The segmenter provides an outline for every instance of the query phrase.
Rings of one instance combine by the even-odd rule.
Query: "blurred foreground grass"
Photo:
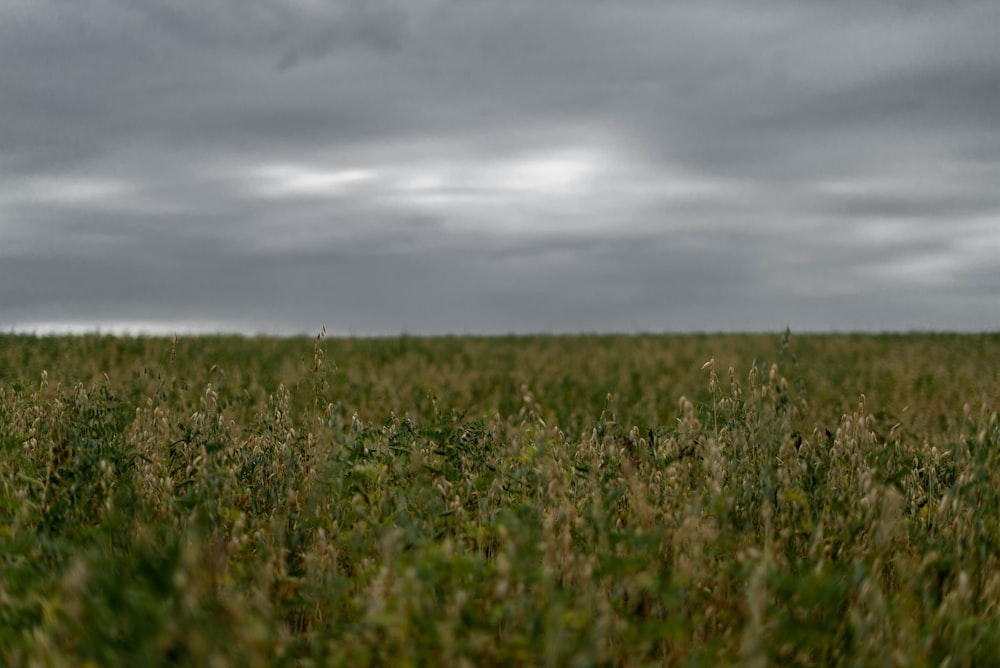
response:
[[[552,665],[940,665],[983,665],[1000,656],[1000,335],[698,336],[467,338],[345,340],[0,336],[0,663],[12,665]]]

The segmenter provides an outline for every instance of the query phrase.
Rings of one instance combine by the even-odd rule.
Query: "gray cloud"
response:
[[[264,331],[435,332],[703,329],[999,328],[1000,226],[1000,86],[999,7],[991,2],[810,3],[773,1],[707,3],[451,2],[436,0],[322,3],[307,0],[141,3],[101,0],[76,5],[44,0],[0,7],[0,328],[123,326],[186,330],[202,327]]]

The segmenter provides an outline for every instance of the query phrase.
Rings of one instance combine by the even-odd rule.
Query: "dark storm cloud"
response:
[[[236,0],[153,2],[39,0],[0,9],[0,327],[125,326],[169,331],[203,327],[269,331],[392,332],[687,329],[999,328],[997,278],[1000,274],[1000,50],[996,36],[1000,6],[991,2],[560,2]]]

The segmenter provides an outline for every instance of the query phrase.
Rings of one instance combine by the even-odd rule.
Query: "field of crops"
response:
[[[993,664],[1000,647],[1000,335],[796,336],[787,335],[338,339],[41,337],[0,335],[0,664],[16,666],[637,665],[967,666]]]

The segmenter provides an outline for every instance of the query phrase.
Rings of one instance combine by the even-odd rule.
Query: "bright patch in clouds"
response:
[[[329,198],[357,210],[391,212],[405,217],[416,212],[434,219],[448,229],[473,229],[478,232],[499,233],[578,229],[592,225],[595,201],[617,186],[615,179],[625,172],[621,158],[610,151],[587,147],[559,147],[513,150],[495,156],[467,155],[459,147],[433,155],[400,147],[397,160],[387,161],[368,156],[352,157],[336,167],[329,164],[267,164],[253,168],[243,177],[249,180],[248,191],[255,197],[284,200]]]
[[[257,182],[256,190],[258,194],[267,197],[341,197],[353,188],[375,179],[376,174],[370,170],[353,168],[345,169],[333,169],[301,165],[274,164],[265,166],[254,170],[253,176]]]
[[[389,164],[371,164],[360,167],[338,168],[316,165],[271,164],[256,168],[251,173],[257,195],[268,197],[326,196],[335,197],[342,196],[364,185],[385,194],[391,194],[403,198],[412,195],[419,201],[447,202],[450,195],[479,196],[485,199],[500,197],[515,201],[521,196],[570,196],[579,194],[588,187],[609,159],[595,151],[553,151],[493,159],[415,160]]]
[[[528,156],[497,165],[494,169],[493,179],[499,189],[516,192],[568,196],[578,194],[592,182],[609,160],[596,152],[589,153],[585,151],[568,151],[564,153],[557,152]]]
[[[459,213],[473,214],[499,208],[513,215],[543,205],[557,207],[584,196],[598,186],[598,178],[610,168],[611,158],[597,151],[556,149],[550,151],[532,152],[494,158],[456,158],[451,160],[415,161],[385,168],[384,195],[398,207],[415,207],[425,212],[437,211],[449,217]]]
[[[747,188],[746,184],[688,173],[676,166],[651,165],[622,148],[607,144],[563,145],[533,148],[517,146],[503,152],[471,151],[453,145],[434,153],[403,146],[391,152],[396,158],[387,162],[383,156],[345,156],[337,167],[330,164],[268,164],[250,170],[250,192],[257,197],[286,200],[328,198],[356,210],[391,212],[406,217],[416,212],[450,230],[474,230],[477,234],[596,233],[614,227],[616,234],[628,228],[648,229],[641,214],[644,207],[736,197]]]

